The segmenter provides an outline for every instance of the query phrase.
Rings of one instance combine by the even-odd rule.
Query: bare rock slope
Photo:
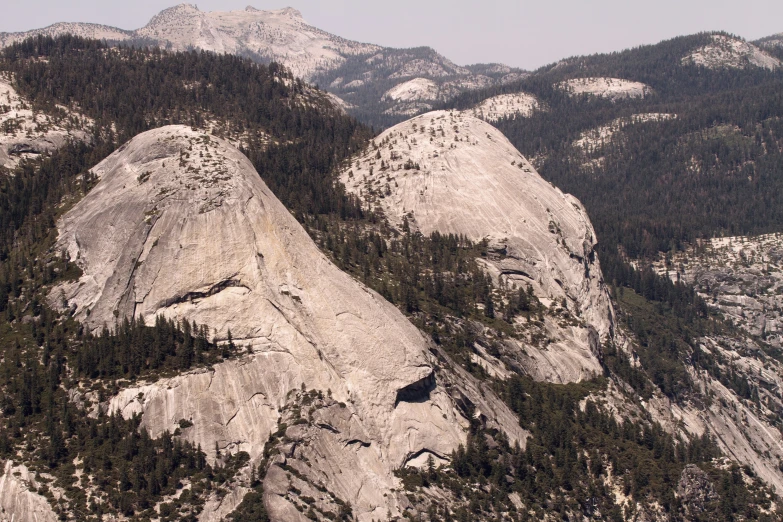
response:
[[[0,167],[13,169],[24,159],[37,157],[42,154],[49,153],[64,146],[68,141],[90,141],[91,120],[64,107],[58,107],[50,114],[34,111],[31,103],[19,95],[12,85],[14,79],[10,74],[0,75],[0,125],[3,129],[0,139]]]
[[[572,96],[587,95],[600,97],[615,100],[633,98],[645,98],[653,93],[652,87],[640,82],[617,78],[599,77],[592,77],[588,78],[578,78],[562,81],[555,86]]]
[[[491,123],[497,122],[505,118],[528,117],[532,115],[534,111],[545,109],[541,102],[534,96],[523,92],[518,93],[504,94],[491,97],[476,105],[470,112],[477,117]]]
[[[700,66],[712,69],[745,69],[754,67],[772,70],[782,67],[781,61],[758,47],[741,39],[715,33],[712,37],[712,42],[697,49],[682,58],[682,64]]]
[[[781,314],[783,283],[783,234],[769,234],[758,236],[718,237],[700,241],[681,252],[664,256],[654,262],[652,267],[661,274],[693,286],[708,306],[737,328],[733,331],[698,338],[699,351],[714,362],[711,371],[690,369],[691,377],[701,393],[710,398],[707,405],[684,403],[682,407],[689,433],[699,435],[708,429],[725,454],[740,463],[750,466],[756,474],[779,491],[783,491],[783,471],[780,467],[783,451],[779,429],[783,407],[783,366],[777,354],[783,344],[783,321]]]
[[[6,461],[0,479],[0,522],[57,522],[58,517],[45,497],[37,493],[37,488],[41,485],[36,480],[33,474],[23,465],[14,466],[13,461]]]
[[[673,280],[681,280],[694,286],[707,303],[749,334],[777,348],[783,347],[783,240],[783,234],[777,233],[758,236],[742,236],[715,238],[701,242],[685,251],[658,261],[653,265],[659,273],[666,274]]]
[[[205,324],[219,341],[227,338],[229,330],[240,344],[252,347],[252,353],[208,368],[124,390],[110,401],[110,408],[126,414],[143,413],[143,424],[153,436],[175,429],[182,418],[194,423],[182,435],[203,447],[214,460],[216,447],[225,452],[247,451],[256,463],[271,432],[275,431],[283,408],[303,386],[330,398],[325,407],[345,412],[330,424],[322,421],[307,434],[309,442],[325,451],[305,470],[345,501],[351,502],[356,513],[373,517],[400,512],[393,470],[425,455],[444,459],[465,439],[466,420],[440,385],[426,340],[397,309],[332,265],[259,177],[248,160],[227,142],[180,126],[169,126],[138,135],[92,170],[101,179],[96,187],[59,221],[59,248],[65,248],[84,271],[80,280],[54,289],[50,298],[58,305],[71,307],[77,318],[93,329],[130,314],[150,321],[158,315]],[[296,519],[284,514],[297,512],[280,496],[269,504],[280,520]],[[497,399],[498,427],[513,416]],[[524,444],[524,434],[507,421],[509,435]]]
[[[392,223],[399,225],[405,220],[426,235],[435,232],[461,234],[474,241],[488,240],[493,252],[489,265],[499,284],[531,285],[539,299],[548,304],[565,303],[579,320],[579,325],[565,326],[546,323],[552,343],[541,349],[518,346],[518,353],[527,352],[522,365],[535,377],[559,382],[579,380],[600,372],[598,341],[613,334],[613,313],[595,252],[597,240],[584,208],[574,197],[563,193],[541,178],[532,166],[496,128],[466,113],[436,111],[412,119],[383,132],[368,150],[354,160],[340,177],[348,190],[378,204]]]

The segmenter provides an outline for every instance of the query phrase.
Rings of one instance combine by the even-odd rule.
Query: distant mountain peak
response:
[[[156,17],[167,13],[190,12],[194,12],[201,13],[196,4],[181,3],[174,6],[165,9],[160,12]]]
[[[479,65],[474,68],[459,66],[429,47],[395,49],[349,40],[322,30],[307,23],[300,11],[290,6],[274,10],[263,10],[250,5],[242,9],[230,11],[201,11],[195,3],[181,3],[158,12],[144,27],[130,31],[84,23],[62,24],[20,33],[0,33],[0,48],[33,36],[44,35],[53,37],[68,34],[111,41],[130,41],[138,39],[175,51],[194,49],[249,57],[261,63],[278,62],[290,69],[295,76],[330,87],[333,93],[344,99],[346,106],[377,109],[394,118],[428,109],[462,92],[515,81],[522,77],[523,71],[498,64]],[[404,90],[404,84],[415,79],[431,86],[415,103],[390,97],[381,100],[378,93],[385,93],[393,89]]]
[[[753,43],[760,47],[767,49],[770,49],[778,47],[783,47],[783,32],[781,32],[755,41]]]
[[[279,12],[280,14],[288,16],[292,18],[302,19],[303,18],[302,13],[298,10],[294,8],[290,7],[286,7],[275,12]]]
[[[202,14],[196,6],[192,4],[183,3],[163,10],[159,13],[151,18],[147,25],[141,29],[147,31],[146,37],[157,28],[165,27],[174,23],[182,23],[184,17],[189,17],[198,16]]]

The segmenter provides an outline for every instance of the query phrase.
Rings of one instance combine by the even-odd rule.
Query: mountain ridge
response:
[[[485,107],[422,114],[373,137],[281,67],[268,67],[269,96],[248,96],[241,68],[257,74],[268,69],[231,56],[122,49],[108,53],[97,42],[64,38],[70,57],[27,47],[27,64],[14,63],[17,90],[48,111],[64,105],[81,108],[97,125],[133,139],[85,165],[70,161],[52,173],[75,168],[69,190],[28,230],[0,236],[8,254],[0,257],[1,325],[20,331],[25,350],[5,342],[0,367],[8,395],[23,406],[37,377],[66,366],[75,373],[58,381],[57,396],[33,395],[30,403],[48,404],[27,421],[4,400],[0,452],[30,468],[7,467],[0,481],[0,505],[14,505],[9,497],[26,488],[27,511],[43,504],[46,489],[29,478],[38,472],[65,501],[53,509],[87,509],[89,500],[64,491],[78,473],[95,494],[93,475],[107,466],[77,443],[90,435],[83,422],[72,434],[73,414],[115,412],[128,423],[127,434],[165,443],[169,433],[231,481],[205,492],[198,471],[188,470],[182,506],[203,507],[201,520],[218,520],[260,497],[274,520],[334,519],[352,514],[361,520],[400,517],[494,519],[521,511],[541,519],[552,513],[661,521],[695,512],[716,520],[742,511],[750,518],[775,519],[778,499],[760,484],[783,488],[779,439],[783,365],[770,334],[778,313],[736,315],[739,331],[708,308],[760,296],[745,282],[739,292],[717,271],[699,293],[680,283],[687,259],[665,250],[655,273],[641,259],[604,256],[587,206],[540,177],[558,145],[579,175],[568,192],[595,186],[601,200],[613,200],[601,188],[624,153],[677,135],[677,155],[692,142],[721,147],[680,159],[688,179],[699,181],[704,164],[717,154],[722,164],[748,160],[757,164],[733,177],[742,188],[766,168],[762,158],[782,150],[780,118],[711,124],[690,101],[710,105],[710,116],[726,107],[710,90],[752,86],[734,105],[778,116],[776,70],[682,64],[682,56],[715,40],[708,36],[686,39],[661,60],[676,79],[699,77],[686,96],[665,82],[627,86],[647,64],[584,58],[567,63],[525,84],[529,94],[514,99],[493,97]],[[125,317],[156,324],[160,314],[187,329],[191,320],[206,327],[222,357],[187,365],[187,337],[163,367],[175,373],[126,371],[83,372],[83,357],[96,356],[80,333],[60,335],[60,328],[79,327],[87,338],[106,324],[122,331]],[[145,490],[135,463],[127,487],[115,459],[107,509],[123,510],[121,499],[142,517],[175,502]],[[731,277],[777,283],[767,260],[778,247],[762,251],[737,237]],[[48,154],[0,179],[10,202],[26,201],[16,193]],[[230,72],[210,81],[181,74],[174,64],[185,62]],[[151,55],[160,57],[150,67],[168,71],[165,93],[144,72]],[[578,96],[557,86],[575,77],[588,88]],[[128,108],[140,84],[157,95]],[[39,281],[57,284],[44,300],[34,294]],[[292,112],[253,122],[251,116],[275,108]],[[108,73],[120,80],[101,90],[88,90]],[[509,142],[515,125],[532,134],[532,139]],[[38,434],[52,444],[33,448],[26,433]],[[168,101],[182,111],[174,115],[156,112]],[[25,240],[43,235],[42,246],[24,250]],[[492,117],[508,135],[470,115]],[[201,106],[198,92],[224,95]],[[480,73],[505,74],[502,66],[484,65]],[[418,56],[411,55],[405,66],[428,67]],[[261,124],[264,140],[243,134]],[[596,492],[588,506],[581,501],[587,487]],[[600,238],[616,248],[611,227]],[[89,69],[104,59],[119,67]],[[68,266],[71,282],[56,277]],[[135,352],[99,350],[131,358]],[[141,75],[117,75],[126,66]],[[651,180],[661,173],[636,169]],[[219,135],[242,144],[240,152]],[[256,104],[233,106],[239,97]],[[616,90],[644,96],[612,96]],[[668,97],[685,96],[678,106]]]
[[[69,33],[84,37],[131,43],[153,44],[172,50],[198,49],[246,56],[263,63],[274,61],[284,64],[298,77],[322,85],[362,112],[381,104],[393,120],[411,111],[403,102],[399,108],[393,100],[385,104],[376,92],[380,87],[385,91],[412,78],[427,77],[443,88],[422,104],[428,108],[463,91],[478,87],[517,80],[525,72],[500,64],[481,64],[465,67],[458,66],[431,48],[397,49],[349,40],[309,25],[298,10],[290,7],[266,11],[250,7],[244,10],[202,12],[193,4],[182,3],[164,10],[152,17],[148,24],[136,30],[126,30],[98,24],[58,23],[45,28],[15,33],[0,33],[0,49],[33,36],[56,36]]]

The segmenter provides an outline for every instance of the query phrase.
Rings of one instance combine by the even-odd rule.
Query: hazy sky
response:
[[[573,55],[615,51],[672,37],[707,30],[725,30],[751,40],[783,31],[783,0],[649,0],[644,2],[616,0],[481,0],[477,1],[457,0],[281,0],[300,10],[308,23],[345,38],[394,47],[431,46],[460,65],[482,62],[499,62],[530,69]],[[175,4],[176,0],[138,0],[117,2],[112,0],[0,0],[0,31],[19,31],[42,27],[59,21],[94,22],[130,29],[140,28],[160,10]],[[201,0],[197,4],[202,11],[243,9],[248,3],[260,9],[276,9],[287,5],[268,0]]]

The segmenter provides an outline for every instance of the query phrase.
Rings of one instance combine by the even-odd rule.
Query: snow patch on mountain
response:
[[[714,69],[728,68],[733,69],[743,69],[751,67],[757,67],[772,70],[779,68],[783,63],[778,59],[770,55],[752,44],[739,39],[724,35],[716,34],[712,36],[712,42],[695,50],[682,58],[683,65],[694,65]]]
[[[578,78],[566,80],[555,85],[573,96],[585,94],[607,98],[614,100],[629,98],[643,98],[650,95],[653,91],[651,87],[643,83],[624,79],[604,77],[594,77],[590,78]]]
[[[536,110],[542,107],[540,102],[535,96],[525,93],[500,94],[483,101],[470,110],[471,114],[490,123],[498,121],[505,118],[524,117],[529,117]]]

